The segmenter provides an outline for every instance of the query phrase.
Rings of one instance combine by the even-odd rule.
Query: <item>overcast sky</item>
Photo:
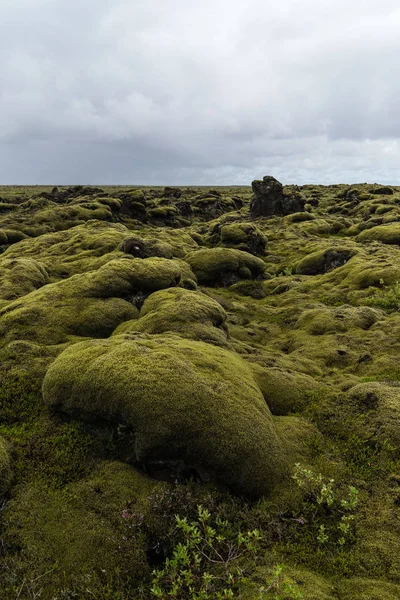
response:
[[[0,184],[59,184],[82,183],[105,184],[247,184],[269,173],[285,183],[378,182],[400,184],[400,6],[399,0],[167,0],[0,0]]]

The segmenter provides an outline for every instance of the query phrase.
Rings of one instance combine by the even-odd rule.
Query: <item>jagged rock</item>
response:
[[[281,183],[271,176],[264,176],[263,180],[256,180],[252,182],[253,196],[250,208],[251,218],[253,219],[264,216],[271,216],[275,215],[282,216],[294,213],[304,211],[305,200],[300,193],[296,191],[285,194]]]
[[[179,199],[181,197],[182,193],[181,189],[177,187],[166,187],[165,186],[163,195],[164,197],[173,198]]]

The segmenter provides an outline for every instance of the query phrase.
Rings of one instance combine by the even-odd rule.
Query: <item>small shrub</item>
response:
[[[240,559],[256,557],[261,535],[258,530],[234,533],[227,521],[216,519],[215,526],[211,526],[211,513],[199,504],[197,519],[190,522],[184,517],[176,516],[176,528],[181,534],[182,541],[176,544],[171,558],[167,558],[164,567],[153,571],[151,593],[153,597],[162,599],[171,598],[178,600],[205,600],[212,599],[223,600],[234,597],[234,592],[245,579],[245,573],[241,566]]]
[[[260,590],[260,599],[269,598],[272,600],[302,600],[304,596],[296,583],[293,582],[283,574],[285,568],[283,564],[278,564],[274,569],[271,580],[267,583],[267,587],[262,587]]]
[[[384,309],[388,312],[394,312],[400,310],[400,282],[398,281],[391,285],[385,285],[383,280],[381,278],[380,283],[383,288],[376,288],[374,291],[372,296],[366,298],[365,302],[369,305]]]

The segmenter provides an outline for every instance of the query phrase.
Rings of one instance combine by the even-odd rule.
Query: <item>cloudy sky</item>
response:
[[[254,179],[270,173],[285,183],[378,182],[400,184],[400,2],[392,0],[201,0],[0,0],[0,184],[59,184],[82,183],[107,184],[249,184]]]

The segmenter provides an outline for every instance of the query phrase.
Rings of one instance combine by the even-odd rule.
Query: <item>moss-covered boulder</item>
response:
[[[264,253],[267,241],[266,237],[253,223],[245,223],[235,222],[222,225],[220,229],[220,239],[222,246],[229,248],[233,248],[251,253],[255,255],[261,255]]]
[[[29,293],[49,283],[49,276],[42,264],[30,258],[11,259],[3,258],[0,261],[0,298],[7,300],[13,300]]]
[[[351,388],[348,393],[350,400],[364,416],[365,422],[365,432],[372,436],[376,436],[382,441],[387,440],[398,452],[400,449],[400,387],[381,382],[369,382],[359,384]]]
[[[175,333],[182,337],[211,343],[223,346],[227,346],[228,329],[226,323],[227,314],[220,304],[203,293],[179,288],[171,288],[166,290],[159,291],[150,295],[141,308],[139,319],[126,322],[116,329],[115,334],[137,332],[155,334],[170,332]]]
[[[123,241],[118,248],[120,251],[138,258],[146,258],[155,257],[172,258],[174,253],[172,246],[165,242],[161,242],[155,239],[144,239],[138,236],[133,236],[123,240]]]
[[[278,479],[284,474],[283,453],[273,425],[271,414],[249,368],[240,357],[224,349],[200,342],[191,341],[172,336],[144,336],[123,335],[100,341],[88,341],[76,344],[64,351],[49,368],[43,383],[43,394],[45,402],[54,408],[68,414],[91,420],[101,419],[116,424],[122,423],[132,428],[134,439],[134,462],[143,463],[158,461],[179,460],[209,474],[235,491],[254,498],[269,493]]]
[[[260,259],[248,253],[239,250],[224,248],[215,248],[211,249],[203,249],[187,254],[186,259],[196,276],[200,284],[215,286],[228,286],[242,279],[262,279],[266,269],[265,263]]]
[[[128,258],[110,261],[98,270],[73,276],[64,281],[47,285],[0,309],[0,334],[4,340],[25,339],[46,344],[57,344],[67,342],[70,336],[99,337],[108,337],[121,322],[137,318],[138,308],[146,297],[154,291],[175,286],[181,281],[182,273],[181,267],[176,261],[159,258],[138,259]]]
[[[352,250],[342,250],[334,248],[330,248],[322,251],[317,251],[308,255],[297,264],[295,268],[295,273],[303,275],[314,275],[326,273],[344,265],[356,253]]]
[[[323,307],[303,311],[297,321],[296,328],[302,329],[313,335],[323,335],[327,333],[338,332],[345,332],[355,328],[359,328],[364,330],[368,329],[382,318],[383,314],[381,311],[366,306],[360,307],[355,307],[343,305],[342,307],[334,308]]]
[[[377,241],[381,242],[385,244],[389,244],[400,245],[400,223],[392,223],[385,225],[379,225],[363,231],[356,237],[356,241],[361,242],[366,242]]]
[[[252,369],[257,382],[270,409],[273,415],[286,415],[292,412],[297,412],[305,408],[314,393],[318,391],[321,387],[312,377],[301,373],[291,372],[275,367],[269,368],[262,368],[260,365],[252,364]]]
[[[10,459],[9,447],[8,443],[0,436],[0,497],[7,491],[10,486],[12,478],[11,457]]]

